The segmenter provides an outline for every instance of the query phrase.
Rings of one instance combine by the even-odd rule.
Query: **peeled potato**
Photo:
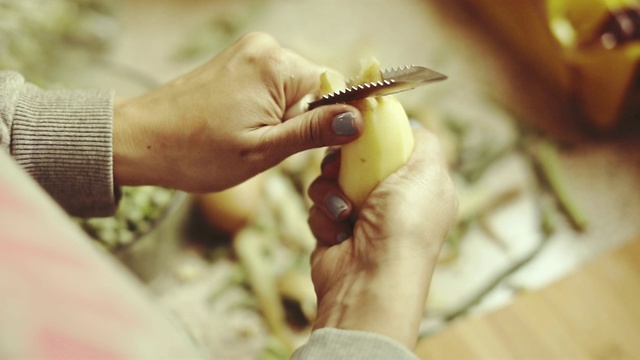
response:
[[[385,178],[406,163],[414,147],[414,139],[407,115],[403,107],[395,96],[390,95],[382,97],[371,97],[351,103],[361,111],[364,121],[364,131],[358,139],[342,147],[341,164],[339,179],[339,184],[356,209],[359,210],[372,190]],[[356,83],[378,81],[382,79],[379,63],[373,58],[363,64]],[[321,78],[321,89],[326,93],[340,90],[346,87],[345,81],[334,74],[325,73]]]

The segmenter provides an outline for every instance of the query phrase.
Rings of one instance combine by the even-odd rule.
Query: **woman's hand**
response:
[[[281,47],[268,35],[256,33],[245,36],[209,62],[193,71],[141,96],[116,101],[113,142],[114,154],[114,176],[118,185],[161,185],[193,192],[205,192],[221,190],[239,183],[273,166],[294,153],[311,148],[348,143],[358,136],[362,127],[361,115],[354,107],[343,105],[324,106],[291,118],[286,118],[287,111],[308,94],[317,94],[319,90],[319,75],[324,69]]]
[[[372,332],[388,336],[413,349],[415,344],[429,286],[441,247],[455,220],[457,212],[457,199],[437,138],[424,129],[415,129],[416,147],[407,164],[381,182],[369,196],[354,223],[350,222],[352,206],[337,184],[339,165],[339,152],[330,151],[323,162],[321,175],[308,189],[314,204],[310,211],[309,225],[319,242],[312,256],[312,276],[318,298],[318,315],[314,328],[331,327]]]

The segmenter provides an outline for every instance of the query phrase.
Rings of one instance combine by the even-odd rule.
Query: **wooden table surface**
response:
[[[422,340],[418,345],[416,352],[421,359],[546,359],[640,359],[640,237],[612,252],[603,255],[579,268],[569,276],[541,290],[522,294],[511,304],[494,312],[461,320],[433,336]]]

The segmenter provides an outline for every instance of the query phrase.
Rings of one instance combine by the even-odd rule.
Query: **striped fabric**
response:
[[[30,174],[70,214],[86,216],[105,216],[114,213],[116,204],[115,187],[112,172],[112,136],[113,92],[109,90],[105,91],[54,90],[44,91],[30,84],[24,84],[21,89],[13,117],[11,132],[11,153],[18,164]]]

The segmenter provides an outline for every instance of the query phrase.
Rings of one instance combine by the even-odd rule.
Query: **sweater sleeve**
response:
[[[366,332],[331,328],[323,328],[314,331],[311,336],[308,342],[294,352],[291,359],[293,360],[326,359],[338,360],[342,359],[349,360],[357,360],[361,359],[365,360],[418,360],[417,356],[403,345],[384,336]]]
[[[43,90],[26,82],[22,76],[14,72],[2,71],[0,75],[0,115],[2,119],[0,127],[0,145],[9,151],[19,165],[26,171],[71,215],[82,216],[108,216],[115,212],[117,201],[116,189],[113,178],[112,149],[113,90]]]

